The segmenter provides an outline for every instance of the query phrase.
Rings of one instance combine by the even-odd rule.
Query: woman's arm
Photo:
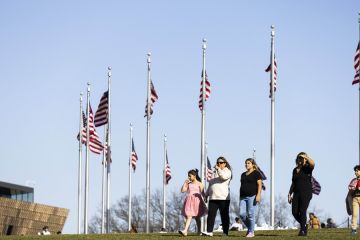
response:
[[[231,178],[232,173],[231,172],[228,168],[224,168],[224,169],[217,168],[217,172],[220,178],[221,179],[225,181]]]
[[[314,169],[315,164],[314,160],[312,160],[309,156],[305,155],[301,155],[304,159],[306,164],[306,161],[312,169],[313,167]]]
[[[292,201],[292,195],[294,191],[294,184],[292,183],[289,190],[288,197],[288,201],[291,205]]]
[[[256,197],[256,202],[259,203],[261,199],[262,184],[262,180],[260,179],[258,180],[257,181],[257,188],[258,186]]]

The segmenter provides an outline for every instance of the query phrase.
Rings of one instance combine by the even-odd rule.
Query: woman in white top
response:
[[[217,160],[216,166],[215,167],[214,178],[210,180],[208,188],[206,192],[206,199],[209,198],[208,214],[207,221],[207,231],[202,233],[202,235],[213,236],[213,230],[217,211],[219,208],[223,230],[223,235],[228,235],[230,218],[229,220],[230,193],[229,185],[232,178],[232,171],[231,167],[228,162],[224,157],[220,156]]]

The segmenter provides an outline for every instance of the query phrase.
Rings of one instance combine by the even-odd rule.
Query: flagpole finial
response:
[[[207,41],[204,37],[202,41],[203,41],[202,49],[205,50],[207,47]]]
[[[84,93],[80,92],[80,101],[84,100],[83,99],[83,94]]]
[[[112,73],[111,75],[111,70],[112,70],[111,66],[108,66],[107,70],[108,68],[108,77],[111,77]]]
[[[167,140],[167,136],[168,135],[164,134],[164,139],[165,143]]]
[[[360,10],[358,13],[359,17],[358,21],[360,24]]]
[[[273,25],[271,25],[271,36],[274,37],[275,35],[275,26]]]
[[[91,85],[89,81],[87,84],[87,91],[90,92],[90,85]]]
[[[147,61],[149,63],[151,63],[151,57],[150,59],[151,55],[151,52],[148,52],[147,55],[148,56]]]

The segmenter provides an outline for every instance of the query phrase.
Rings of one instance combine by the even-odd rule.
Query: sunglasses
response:
[[[217,164],[221,164],[226,162],[217,162]]]

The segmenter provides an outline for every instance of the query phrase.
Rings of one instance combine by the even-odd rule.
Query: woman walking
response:
[[[240,216],[243,222],[246,226],[248,230],[247,231],[246,237],[255,237],[254,231],[255,225],[255,211],[257,204],[261,201],[262,182],[262,178],[256,163],[254,159],[248,157],[245,161],[246,170],[241,176],[240,199]]]
[[[299,222],[300,226],[299,236],[307,236],[307,229],[306,225],[307,219],[307,209],[312,198],[312,181],[311,183],[312,174],[315,164],[313,160],[304,152],[300,152],[296,158],[296,166],[293,170],[292,179],[292,183],[289,192],[288,197],[288,201],[292,206],[292,213],[295,219]]]
[[[186,179],[181,189],[181,192],[187,192],[187,195],[185,199],[182,211],[182,214],[185,218],[185,226],[184,230],[179,230],[179,233],[184,236],[187,236],[187,234],[192,218],[195,218],[197,226],[198,233],[200,233],[201,222],[200,218],[207,213],[207,208],[205,203],[202,197],[204,187],[198,174],[198,169],[193,169],[188,172],[188,179]]]
[[[209,198],[209,208],[207,220],[207,231],[202,233],[202,235],[207,236],[213,236],[213,230],[217,211],[219,208],[223,230],[223,235],[228,235],[230,218],[229,217],[230,195],[229,185],[232,177],[232,171],[231,167],[228,162],[225,158],[221,156],[217,160],[216,166],[215,167],[214,178],[210,180],[205,199]]]

